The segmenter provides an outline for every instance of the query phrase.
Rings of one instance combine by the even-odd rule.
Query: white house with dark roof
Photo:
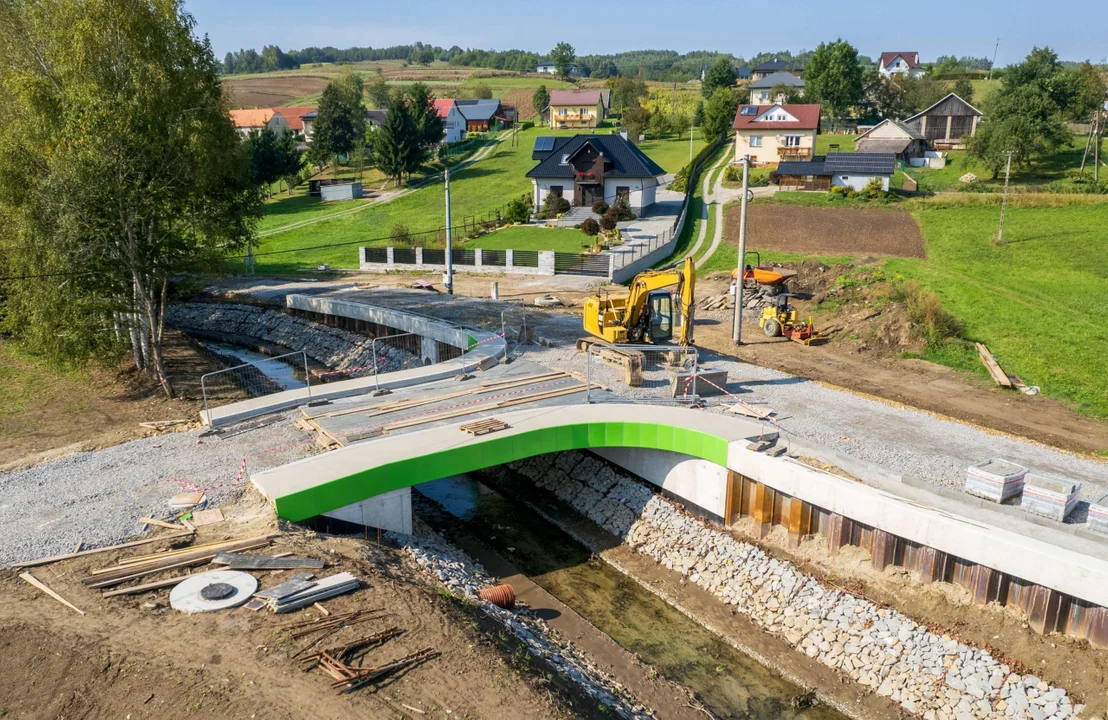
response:
[[[912,77],[922,77],[926,72],[919,60],[919,53],[915,51],[894,51],[881,53],[878,62],[878,72],[885,77],[891,77],[895,75],[904,75]]]
[[[618,134],[597,135],[582,134],[569,137],[537,137],[532,156],[539,164],[526,174],[532,180],[535,208],[541,207],[547,196],[552,194],[568,199],[573,206],[588,207],[601,198],[610,204],[618,197],[624,198],[629,207],[638,211],[655,203],[657,188],[666,172],[629,140]]]
[[[749,85],[750,93],[750,105],[769,105],[786,102],[787,98],[780,93],[773,94],[773,90],[781,86],[796,89],[802,96],[805,86],[804,80],[791,72],[777,71],[757,80],[752,81]]]

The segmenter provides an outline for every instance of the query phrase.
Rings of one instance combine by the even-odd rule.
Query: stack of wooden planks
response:
[[[475,436],[479,436],[507,429],[511,427],[499,419],[493,418],[486,419],[465,424],[459,426],[459,430]]]
[[[265,535],[259,537],[210,543],[134,557],[120,560],[116,566],[94,570],[83,582],[90,587],[100,589],[116,586],[139,578],[169,570],[181,569],[208,563],[221,553],[255,549],[268,545],[275,535]],[[185,578],[174,578],[179,581]]]
[[[984,344],[977,342],[975,345],[981,361],[997,385],[1006,388],[1013,388],[1014,384],[1012,380],[1004,371],[994,356]]]

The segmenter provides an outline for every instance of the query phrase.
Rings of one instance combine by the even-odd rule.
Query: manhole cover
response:
[[[236,587],[227,583],[219,582],[210,584],[202,588],[200,592],[201,597],[206,600],[220,600],[225,599],[231,596],[236,592]]]

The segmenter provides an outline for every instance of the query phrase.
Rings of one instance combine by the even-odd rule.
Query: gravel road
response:
[[[227,483],[222,487],[205,490],[209,506],[221,503],[242,485],[233,485],[246,456],[248,473],[289,462],[313,453],[318,447],[308,435],[295,427],[292,412],[233,429],[222,435],[202,436],[202,429],[151,437],[100,450],[75,454],[19,472],[0,475],[0,565],[70,552],[79,540],[89,547],[123,542],[141,532],[140,517],[169,518],[174,511],[168,507],[168,500],[190,483],[203,489]]]

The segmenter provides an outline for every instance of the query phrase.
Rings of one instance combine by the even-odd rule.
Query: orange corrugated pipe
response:
[[[510,584],[502,584],[489,588],[482,589],[478,591],[478,597],[493,604],[505,609],[511,609],[514,607],[516,598],[514,590]]]

